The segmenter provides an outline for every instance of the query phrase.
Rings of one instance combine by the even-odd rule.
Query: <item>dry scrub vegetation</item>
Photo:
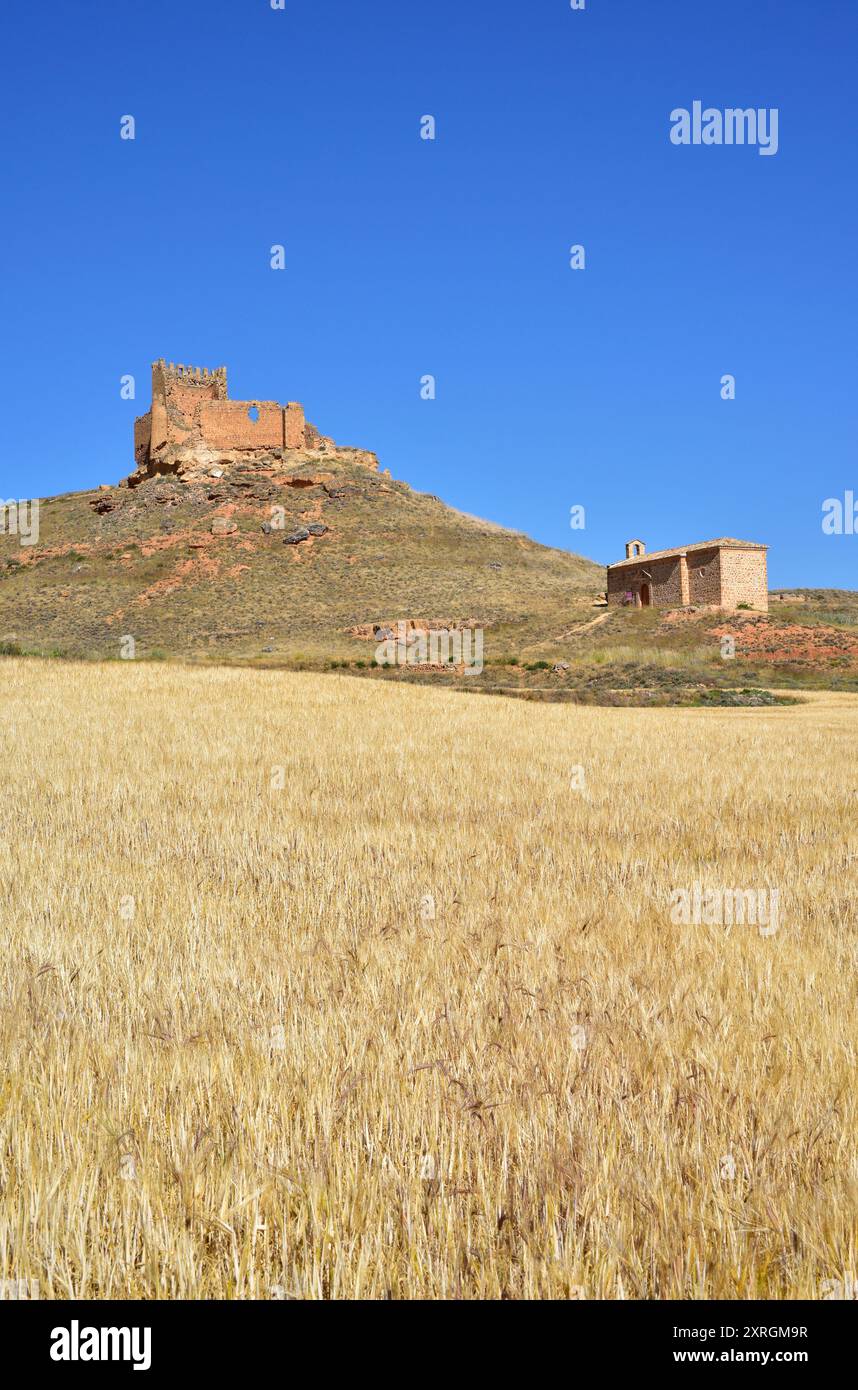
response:
[[[817,696],[801,707],[761,711],[619,710],[536,705],[329,676],[4,660],[0,674],[6,764],[0,1015],[0,1277],[38,1279],[42,1297],[819,1297],[822,1281],[856,1274],[856,913],[858,697]],[[672,926],[668,893],[697,879],[714,886],[780,888],[781,930],[767,939],[752,927]],[[584,768],[585,789],[571,789],[573,767]]]

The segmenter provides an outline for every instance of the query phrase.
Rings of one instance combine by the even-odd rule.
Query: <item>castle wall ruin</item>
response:
[[[166,363],[163,359],[152,365],[152,403],[149,412],[135,421],[134,434],[135,459],[138,470],[156,472],[159,464],[173,447],[198,446],[216,450],[324,450],[336,448],[334,443],[306,421],[302,405],[294,401],[283,405],[273,401],[233,401],[228,398],[226,367],[210,369]]]

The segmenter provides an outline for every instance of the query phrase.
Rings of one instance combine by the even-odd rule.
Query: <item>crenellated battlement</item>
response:
[[[226,367],[222,366],[214,369],[190,365],[167,363],[163,358],[152,364],[154,369],[159,368],[165,376],[180,378],[184,381],[199,381],[219,378],[226,382]]]
[[[225,366],[212,368],[182,364],[168,363],[162,358],[152,364],[153,395],[161,391],[166,392],[171,385],[214,388],[218,398],[227,399],[227,372]]]

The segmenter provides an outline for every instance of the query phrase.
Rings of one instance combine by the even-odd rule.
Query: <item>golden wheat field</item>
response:
[[[540,705],[339,677],[134,664],[74,665],[5,659],[0,667],[4,745],[0,1155],[0,1278],[37,1280],[41,1298],[595,1298],[812,1297],[856,1270],[856,864],[858,860],[858,697],[816,696],[802,707],[758,710],[639,710]],[[671,922],[670,892],[694,883],[779,890],[779,930]]]

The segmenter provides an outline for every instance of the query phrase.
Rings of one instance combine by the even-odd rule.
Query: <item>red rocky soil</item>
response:
[[[780,624],[776,620],[760,616],[734,616],[710,630],[713,637],[733,636],[736,642],[736,656],[774,665],[790,665],[814,667],[836,660],[841,664],[858,667],[858,636],[843,629],[827,625],[809,626]]]

